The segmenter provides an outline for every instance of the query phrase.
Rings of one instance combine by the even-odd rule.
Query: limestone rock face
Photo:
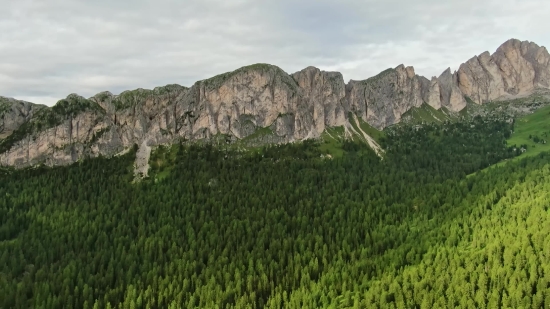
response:
[[[33,114],[22,124],[16,128],[7,138],[3,139],[0,146],[3,151],[0,155],[0,165],[24,166],[39,163],[44,163],[51,165],[68,164],[76,161],[88,152],[95,155],[104,154],[106,149],[100,148],[103,144],[113,143],[111,138],[101,140],[97,134],[101,134],[107,131],[107,124],[103,120],[103,112],[98,106],[94,106],[87,100],[74,94],[68,96],[66,100],[61,100],[56,106],[51,108],[35,105],[29,109]],[[95,154],[93,149],[85,149],[83,143],[94,138],[96,142]]]
[[[301,71],[294,73],[292,76],[300,88],[303,95],[302,104],[313,108],[313,112],[314,128],[311,134],[317,136],[324,131],[326,127],[342,126],[346,121],[345,94],[345,85],[342,74],[338,72],[325,72],[313,67],[309,67]]]
[[[538,88],[550,88],[550,56],[545,47],[541,47],[532,42],[512,39],[502,44],[491,56],[487,51],[472,58],[460,66],[458,73],[458,84],[463,94],[471,98],[474,102],[479,103],[521,95],[528,94]]]
[[[287,74],[277,67],[268,65],[257,65],[250,67],[246,67],[225,75],[215,77],[195,84],[189,91],[193,94],[182,100],[179,104],[188,109],[194,108],[193,112],[197,116],[191,130],[184,134],[196,139],[196,134],[210,136],[218,133],[231,135],[239,138],[247,137],[256,128],[273,127],[274,131],[288,141],[305,138],[314,127],[313,106],[302,104],[303,96],[296,82]],[[288,121],[282,121],[278,118],[288,118],[290,125],[286,125]]]
[[[401,65],[393,69],[389,69],[374,77],[361,81],[350,81],[346,88],[347,103],[351,112],[355,113],[369,124],[380,129],[400,121],[402,114],[414,107],[419,107],[424,101],[423,90],[421,78],[414,74],[414,68]]]
[[[116,154],[137,144],[144,148],[184,140],[195,140],[208,139],[220,133],[235,139],[245,138],[261,128],[269,128],[275,133],[270,141],[279,143],[318,137],[327,126],[343,125],[345,121],[345,86],[341,73],[323,72],[311,66],[291,76],[277,67],[269,65],[254,65],[197,82],[190,89],[174,84],[152,90],[139,89],[115,95],[108,92],[102,92],[89,99],[71,95],[50,108],[44,107],[44,112],[33,118],[29,111],[19,118],[12,117],[6,123],[13,130],[19,129],[19,140],[1,140],[0,163],[4,165],[23,166],[39,163],[55,165],[72,163],[82,158]],[[26,122],[27,126],[11,125],[15,122],[22,123]],[[32,104],[30,108],[43,108]],[[48,122],[49,117],[53,117],[53,122]]]
[[[505,93],[504,81],[502,77],[500,69],[492,56],[487,52],[485,52],[480,55],[472,58],[460,66],[458,73],[459,86],[464,95],[470,97],[474,102],[481,103],[496,99],[506,94]]]
[[[440,75],[438,79],[440,95],[441,99],[441,105],[453,111],[459,111],[463,109],[466,105],[466,101],[463,94],[457,84],[458,76],[456,72],[452,74],[449,68]]]
[[[261,129],[271,132],[261,139],[259,143],[281,143],[319,137],[327,127],[343,126],[350,129],[349,117],[360,117],[374,127],[381,129],[399,122],[404,113],[425,103],[436,109],[444,108],[453,111],[459,111],[466,106],[466,96],[478,103],[530,93],[539,88],[550,88],[550,57],[546,49],[528,41],[508,40],[491,55],[485,52],[467,61],[454,73],[448,68],[438,77],[427,78],[416,75],[413,67],[401,65],[365,80],[345,82],[341,73],[322,71],[312,66],[290,75],[274,65],[256,64],[197,82],[189,88],[177,85],[169,85],[151,90],[138,89],[115,95],[109,92],[102,92],[88,99],[72,94],[51,107],[0,97],[0,164],[19,167],[42,163],[49,165],[68,164],[87,157],[110,156],[127,150],[139,144],[137,164],[142,174],[146,174],[149,153],[153,146],[176,142],[215,139],[221,136],[230,141],[245,139]]]
[[[431,81],[426,80],[425,84],[427,89],[426,88],[425,93],[427,93],[426,99],[426,103],[430,105],[432,107],[436,109],[440,109],[442,106],[441,102],[441,98],[440,85],[438,80],[436,77],[432,77]]]
[[[15,130],[30,119],[35,113],[46,106],[34,104],[29,102],[17,100],[10,98],[0,97],[0,139],[8,136]]]

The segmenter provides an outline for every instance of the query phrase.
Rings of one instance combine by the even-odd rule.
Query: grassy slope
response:
[[[528,150],[519,157],[534,156],[544,151],[550,151],[550,143],[544,144],[534,142],[529,136],[537,136],[546,140],[550,139],[549,134],[550,136],[550,106],[539,109],[534,113],[521,118],[517,119],[515,123],[514,132],[508,141],[508,145],[520,145],[525,144],[528,146]]]
[[[482,110],[483,108],[487,109],[488,104],[482,105],[477,104],[467,97],[466,96],[466,101],[467,103],[465,107],[457,113],[461,116],[465,117],[471,114],[475,114]]]
[[[550,135],[550,106],[546,106],[536,111],[532,114],[516,119],[514,128],[514,132],[507,142],[510,147],[514,145],[519,146],[525,144],[528,146],[527,151],[519,156],[512,159],[500,162],[488,168],[501,166],[510,161],[514,161],[531,156],[535,156],[543,152],[550,151],[550,143],[544,144],[540,143],[536,143],[528,136],[538,136],[543,139],[549,140],[550,136],[545,136],[545,134]]]
[[[429,105],[424,103],[419,107],[415,107],[404,113],[402,118],[407,121],[404,122],[413,123],[420,123],[424,122],[429,123],[440,123],[446,120],[451,120],[451,117],[443,110],[437,110]]]
[[[354,119],[350,114],[349,118],[348,118],[351,125],[358,134],[359,132],[359,135],[355,134],[355,132],[351,131],[352,135],[354,135],[352,138],[355,140],[359,140],[363,142],[366,142],[365,138],[362,135],[357,123],[356,123]]]
[[[321,135],[322,139],[320,146],[320,150],[324,153],[329,154],[334,157],[339,157],[343,156],[344,152],[342,148],[342,142],[344,138],[344,129],[341,125],[340,127],[336,127],[326,128],[325,132]]]
[[[321,138],[320,149],[323,153],[327,153],[334,157],[339,157],[343,156],[345,152],[342,148],[342,144],[345,138],[345,130],[343,126],[337,127],[329,127],[322,133]],[[349,119],[350,123],[357,132],[360,132],[359,128],[366,133],[378,143],[385,133],[376,129],[358,117],[359,123],[356,123],[350,115]],[[362,135],[358,135],[351,131],[352,137],[349,139],[356,142],[367,143]]]
[[[359,123],[360,128],[377,142],[381,141],[380,140],[384,135],[383,131],[378,130],[370,125],[362,119],[363,118],[358,117]]]
[[[514,132],[510,138],[507,141],[508,146],[519,146],[525,143],[528,147],[527,151],[519,156],[509,160],[502,161],[483,170],[484,171],[495,167],[499,167],[504,165],[511,161],[516,161],[526,157],[535,156],[543,152],[550,151],[550,143],[544,144],[534,142],[529,136],[538,136],[543,139],[550,140],[550,106],[541,108],[533,113],[516,119],[514,128]],[[474,174],[470,174],[468,177],[472,176]],[[544,135],[545,133],[549,136],[548,137]]]
[[[241,145],[246,147],[246,143],[249,142],[259,139],[265,136],[273,135],[275,134],[271,128],[269,127],[264,127],[260,128],[257,128],[255,132],[252,134],[240,140]]]

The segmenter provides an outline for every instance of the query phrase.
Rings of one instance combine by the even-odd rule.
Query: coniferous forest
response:
[[[343,157],[326,158],[315,141],[265,147],[259,151],[239,151],[229,147],[181,144],[158,152],[152,158],[150,177],[134,183],[132,166],[136,150],[119,157],[90,159],[65,167],[37,167],[20,170],[3,169],[0,178],[0,308],[546,308],[550,307],[550,155],[545,153],[492,168],[488,166],[520,154],[518,148],[505,144],[514,124],[477,117],[471,121],[419,126],[399,126],[387,132],[381,143],[386,152],[381,159],[364,144],[343,140]]]

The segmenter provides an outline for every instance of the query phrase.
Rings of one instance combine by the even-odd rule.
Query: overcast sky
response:
[[[453,1],[431,0],[399,1],[341,0],[337,1],[311,0],[299,1],[195,0],[0,0],[0,95],[51,105],[73,92],[88,97],[106,89],[116,94],[124,90],[160,86],[173,83],[190,86],[196,81],[246,65],[260,62],[274,64],[291,73],[311,65],[321,69],[342,72],[345,80],[368,78],[387,68],[402,64],[413,65],[417,73],[428,77],[438,75],[448,67],[454,70],[464,61],[486,50],[494,52],[499,45],[510,38],[533,41],[540,45],[548,44],[550,1],[536,0],[467,0]]]

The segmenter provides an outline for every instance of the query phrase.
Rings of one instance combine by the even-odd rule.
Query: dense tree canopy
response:
[[[67,167],[3,170],[0,181],[0,308],[317,308],[326,307],[381,308],[543,308],[550,306],[550,214],[549,210],[550,174],[549,155],[542,155],[465,177],[501,160],[518,154],[504,142],[511,129],[508,123],[477,118],[473,121],[397,128],[389,132],[381,143],[387,151],[382,160],[364,145],[345,141],[343,147],[347,155],[333,159],[322,158],[316,142],[267,147],[256,153],[208,146],[184,145],[159,150],[152,156],[152,177],[138,183],[132,182],[132,165],[135,151],[120,157],[91,159]]]

